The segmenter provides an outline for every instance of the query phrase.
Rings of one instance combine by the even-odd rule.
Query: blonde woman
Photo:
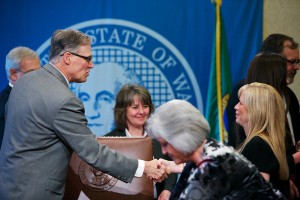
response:
[[[240,153],[244,155],[249,160],[254,164],[255,164],[262,175],[266,180],[271,182],[275,188],[279,189],[288,199],[289,195],[289,173],[285,151],[285,113],[284,104],[282,98],[276,90],[271,86],[266,84],[254,82],[254,83],[244,85],[238,92],[239,102],[235,107],[236,113],[236,122],[242,126],[246,135],[246,139],[239,149]]]

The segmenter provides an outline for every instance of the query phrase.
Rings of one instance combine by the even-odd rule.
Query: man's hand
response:
[[[291,179],[290,181],[290,198],[293,199],[299,198],[299,192],[296,186],[295,185]]]
[[[300,151],[300,139],[298,142],[297,140],[296,149],[298,151]]]
[[[292,155],[294,160],[295,165],[296,164],[300,163],[300,151],[298,151]]]
[[[163,159],[159,159],[158,162],[159,166],[163,166],[171,173],[180,173],[182,172],[185,165],[185,163],[182,163],[177,165],[174,161],[170,161]]]
[[[170,174],[164,166],[159,165],[157,159],[155,159],[151,161],[145,161],[145,167],[144,172],[147,177],[147,178],[152,179],[156,182],[161,182],[166,178],[168,177],[168,174]]]

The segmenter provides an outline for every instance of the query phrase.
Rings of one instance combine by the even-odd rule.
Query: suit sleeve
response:
[[[131,182],[137,169],[138,165],[138,161],[135,159],[130,159],[119,153],[115,151],[110,149],[104,145],[100,144],[96,139],[96,137],[87,126],[87,120],[84,114],[84,107],[80,100],[74,96],[65,100],[61,105],[54,119],[53,126],[56,133],[64,143],[70,147],[73,151],[77,153],[79,157],[92,166],[103,172],[107,173],[122,181],[127,182]],[[122,165],[122,168],[118,167]]]

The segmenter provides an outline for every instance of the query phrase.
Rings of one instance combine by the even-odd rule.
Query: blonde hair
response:
[[[239,98],[243,93],[244,100],[244,104],[248,111],[248,116],[249,132],[245,141],[239,150],[241,152],[247,144],[253,137],[257,136],[261,137],[264,141],[268,143],[276,157],[278,161],[280,166],[279,173],[279,178],[282,180],[288,180],[289,172],[286,158],[285,147],[285,114],[284,103],[281,96],[279,94],[272,86],[266,84],[254,82],[254,83],[244,85],[239,91],[238,94]]]

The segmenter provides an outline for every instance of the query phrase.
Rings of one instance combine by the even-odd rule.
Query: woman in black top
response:
[[[239,91],[238,94],[240,102],[235,106],[236,112],[236,122],[241,125],[244,129],[246,136],[245,142],[242,145],[239,150],[242,154],[256,166],[264,178],[272,183],[274,187],[278,189],[288,198],[289,196],[289,172],[285,150],[285,112],[283,100],[277,91],[271,86],[266,84],[254,82],[254,83],[244,85]]]

